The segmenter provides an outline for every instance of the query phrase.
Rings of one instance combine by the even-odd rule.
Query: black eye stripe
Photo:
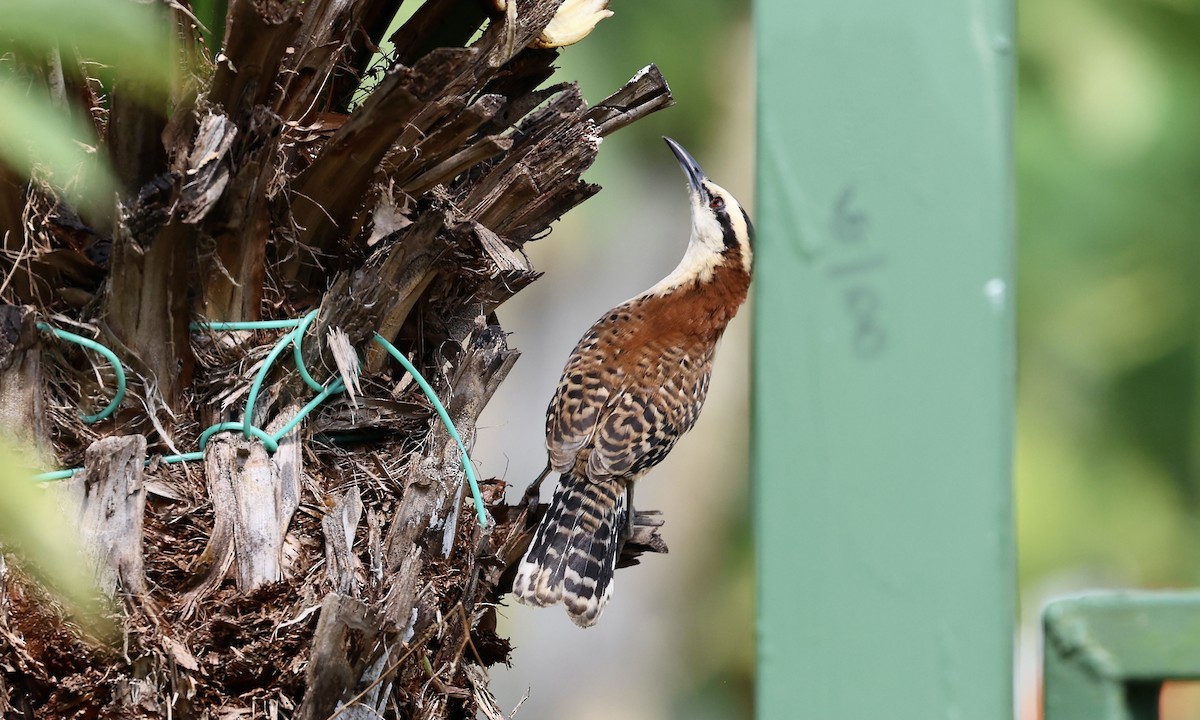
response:
[[[741,211],[742,217],[746,228],[749,241],[753,244],[755,233],[753,225],[748,215],[744,209],[739,208]]]
[[[722,229],[723,243],[726,249],[730,249],[737,246],[737,238],[727,211],[722,209],[715,212],[718,223]]]

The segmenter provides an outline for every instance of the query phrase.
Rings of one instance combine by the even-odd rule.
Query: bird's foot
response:
[[[526,489],[522,497],[522,503],[525,508],[526,525],[532,525],[540,499],[540,487],[547,474],[551,471],[549,463],[547,465],[539,475]]]

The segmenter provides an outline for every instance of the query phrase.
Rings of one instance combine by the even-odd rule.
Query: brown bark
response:
[[[9,349],[0,342],[0,420],[29,427],[63,467],[85,465],[63,489],[87,536],[95,572],[116,602],[121,639],[88,638],[22,573],[0,564],[0,706],[20,717],[140,717],[445,718],[501,715],[487,687],[486,667],[507,658],[509,642],[496,634],[495,613],[542,509],[506,505],[502,480],[482,481],[489,522],[475,515],[457,446],[416,384],[374,340],[376,333],[394,343],[431,383],[469,450],[478,417],[517,359],[493,310],[538,277],[522,247],[600,189],[581,178],[596,157],[600,138],[672,102],[666,84],[653,66],[591,109],[571,82],[544,87],[558,52],[528,48],[561,0],[521,0],[509,15],[483,0],[428,0],[394,35],[396,54],[371,66],[371,55],[400,3],[396,0],[231,0],[221,53],[206,67],[180,11],[181,61],[199,58],[161,116],[117,95],[92,114],[125,180],[117,214],[99,228],[78,217],[40,184],[0,183],[0,213],[13,277],[0,296],[9,305]],[[298,318],[317,310],[299,353],[317,382],[352,379],[355,391],[331,396],[280,440],[277,451],[235,430],[211,436],[198,463],[167,463],[162,456],[198,450],[201,432],[218,422],[242,422],[251,383],[285,330],[192,331],[191,321]],[[79,413],[112,393],[111,369],[89,352],[45,340],[29,329],[39,318],[110,344],[130,374],[130,393],[116,418],[84,426]],[[250,420],[269,434],[283,428],[316,393],[300,381],[290,347],[268,370]],[[664,552],[656,513],[640,513],[621,565],[646,552]]]
[[[266,250],[270,234],[270,198],[266,191],[276,170],[272,160],[278,150],[281,126],[277,116],[259,105],[241,127],[220,115],[208,115],[199,127],[196,149],[189,158],[189,167],[206,169],[206,173],[193,181],[196,193],[208,201],[197,206],[185,217],[185,221],[204,224],[211,242],[208,252],[202,253],[203,272],[201,315],[212,320],[239,321],[260,319],[266,269]]]
[[[298,4],[279,0],[231,0],[222,53],[226,59],[216,61],[216,71],[209,97],[209,102],[223,107],[228,112],[246,113],[268,102],[275,91],[275,85],[279,79],[278,72],[301,24],[301,9]]]
[[[44,401],[40,388],[42,368],[41,334],[36,327],[37,315],[29,308],[0,304],[0,434],[10,442],[37,457],[51,458],[51,445]]]
[[[146,438],[140,435],[106,437],[89,446],[85,457],[84,470],[62,484],[67,504],[74,513],[98,587],[108,598],[115,596],[118,586],[127,594],[142,595],[147,591],[143,557],[143,525],[146,497],[143,475],[143,463],[146,457]]]
[[[4,165],[0,164],[0,237],[6,254],[17,254],[24,235],[22,216],[25,208],[26,184]]]
[[[191,307],[189,295],[195,268],[195,234],[193,228],[180,221],[168,222],[152,238],[136,237],[130,230],[137,216],[129,216],[122,220],[113,242],[112,268],[109,279],[104,326],[111,340],[127,351],[126,360],[138,372],[144,396],[157,396],[171,410],[178,410],[184,401],[183,392],[191,380],[192,358],[188,325]]]
[[[144,98],[147,92],[145,87],[118,88],[113,95],[109,120],[108,149],[118,181],[128,193],[134,193],[153,178],[166,165],[166,155],[162,140],[162,134],[166,126],[166,118],[162,110],[150,106]]]

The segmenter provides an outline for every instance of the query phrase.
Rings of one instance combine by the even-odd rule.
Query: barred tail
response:
[[[582,627],[589,627],[597,621],[612,593],[614,571],[628,512],[624,483],[617,479],[597,482],[562,474],[552,500],[518,569],[513,591],[519,600],[526,604],[541,607],[563,602],[572,621]]]

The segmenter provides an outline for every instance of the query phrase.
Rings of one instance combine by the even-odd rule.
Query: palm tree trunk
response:
[[[5,232],[4,336],[0,338],[0,422],[77,473],[52,488],[85,535],[88,563],[121,631],[113,637],[90,636],[15,563],[0,564],[0,714],[13,717],[169,717],[399,718],[502,717],[488,689],[486,667],[506,659],[510,643],[496,634],[495,604],[508,589],[507,571],[525,550],[536,513],[505,504],[502,480],[481,483],[489,521],[475,517],[457,445],[417,385],[373,339],[378,332],[409,358],[437,392],[468,449],[480,414],[517,358],[493,311],[538,276],[521,248],[601,188],[581,180],[603,137],[672,101],[666,84],[653,66],[592,108],[571,82],[548,85],[557,51],[530,47],[562,0],[523,0],[508,14],[483,1],[428,0],[392,36],[394,54],[371,64],[400,0],[231,0],[219,53],[210,57],[185,5],[163,7],[163,29],[177,37],[181,80],[174,96],[154,101],[117,81],[91,110],[122,189],[110,217],[80,217],[56,198],[51,186],[0,172],[0,231]],[[302,318],[316,311],[295,352],[319,384],[340,378],[355,391],[332,395],[273,447],[252,433],[216,432],[195,461],[167,462],[167,456],[195,452],[207,427],[248,418],[268,435],[280,432],[317,393],[303,382],[290,352],[268,365],[267,355],[288,330],[197,330],[192,322]],[[115,371],[96,354],[37,331],[38,320],[96,339],[114,350],[129,376],[129,393],[113,416],[92,424],[81,421],[112,398]],[[663,551],[654,513],[644,514],[625,561],[642,551]],[[69,73],[78,90],[98,87],[81,63]],[[249,412],[250,387],[266,363],[266,381]]]

